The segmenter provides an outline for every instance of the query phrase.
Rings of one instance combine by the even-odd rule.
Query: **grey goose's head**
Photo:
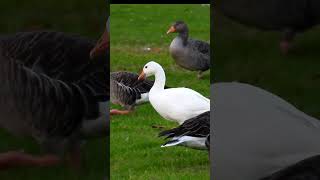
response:
[[[177,22],[173,23],[167,32],[167,34],[171,33],[175,33],[175,32],[180,34],[183,33],[188,33],[188,28],[187,24],[183,21],[175,21]]]

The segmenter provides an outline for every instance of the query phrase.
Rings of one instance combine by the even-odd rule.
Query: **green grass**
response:
[[[105,26],[106,15],[107,6],[105,1],[97,1],[93,2],[85,0],[70,0],[66,1],[58,0],[52,0],[44,1],[38,0],[20,1],[2,0],[0,4],[1,9],[0,14],[0,35],[22,31],[46,29],[78,34],[97,39]],[[62,166],[43,168],[20,168],[0,171],[0,179],[3,180],[55,180],[87,180],[91,179],[98,180],[102,179],[108,174],[109,165],[106,139],[89,140],[84,146],[84,170],[80,172],[73,171],[67,166]],[[10,150],[19,150],[23,149],[27,152],[35,154],[40,154],[40,150],[38,144],[31,139],[23,139],[19,137],[15,137],[1,129],[0,134],[0,152],[4,152]]]
[[[206,96],[209,96],[210,72],[204,73],[204,79],[200,80],[196,79],[196,72],[189,72],[177,66],[171,58],[168,51],[169,44],[176,35],[166,35],[166,31],[175,20],[182,19],[188,24],[191,37],[207,41],[210,39],[209,10],[209,6],[193,5],[111,5],[111,65],[112,71],[125,71],[140,72],[143,66],[152,59],[158,62],[164,67],[167,78],[167,85],[173,87],[188,87],[197,91]],[[177,127],[176,123],[170,122],[164,119],[154,110],[150,104],[146,104],[137,107],[135,111],[131,114],[126,116],[113,116],[111,120],[111,134],[110,138],[111,144],[111,179],[139,179],[143,180],[148,179],[209,179],[209,169],[208,153],[205,151],[199,151],[182,147],[160,148],[164,140],[157,137],[160,130],[151,128],[152,125],[161,125],[167,128]],[[143,50],[151,47],[151,51]],[[112,107],[121,108],[116,106]]]
[[[215,72],[213,76],[216,82],[227,81],[239,81],[249,83],[265,89],[280,96],[296,106],[303,111],[320,119],[320,110],[319,106],[320,98],[320,81],[319,77],[320,57],[319,49],[320,43],[319,28],[316,27],[309,31],[298,35],[295,40],[294,49],[287,55],[281,54],[279,48],[279,41],[282,34],[279,32],[273,32],[261,31],[256,29],[241,25],[224,17],[218,12],[214,14],[214,58]]]

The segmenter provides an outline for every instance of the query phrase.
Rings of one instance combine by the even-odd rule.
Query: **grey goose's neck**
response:
[[[178,36],[178,37],[182,39],[183,45],[186,46],[188,41],[188,29],[185,29],[185,30],[179,33]]]

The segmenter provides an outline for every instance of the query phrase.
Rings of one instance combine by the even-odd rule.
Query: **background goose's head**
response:
[[[152,61],[149,62],[144,66],[142,71],[138,78],[138,80],[141,80],[145,79],[145,78],[156,74],[156,72],[160,69],[162,69],[161,65],[156,62]]]
[[[172,24],[172,25],[167,32],[167,34],[176,32],[179,33],[183,33],[188,31],[188,28],[186,24],[182,21],[176,21],[176,22]]]
[[[109,47],[110,40],[109,39],[109,17],[106,24],[106,26],[105,30],[101,37],[97,42],[95,46],[91,51],[90,54],[90,58],[92,59],[96,57],[97,56],[101,55],[102,53],[106,53],[106,52]]]

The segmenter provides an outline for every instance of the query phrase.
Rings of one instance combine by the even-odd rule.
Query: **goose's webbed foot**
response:
[[[199,71],[197,75],[198,80],[199,79],[202,79],[203,76],[203,72],[201,71]]]

